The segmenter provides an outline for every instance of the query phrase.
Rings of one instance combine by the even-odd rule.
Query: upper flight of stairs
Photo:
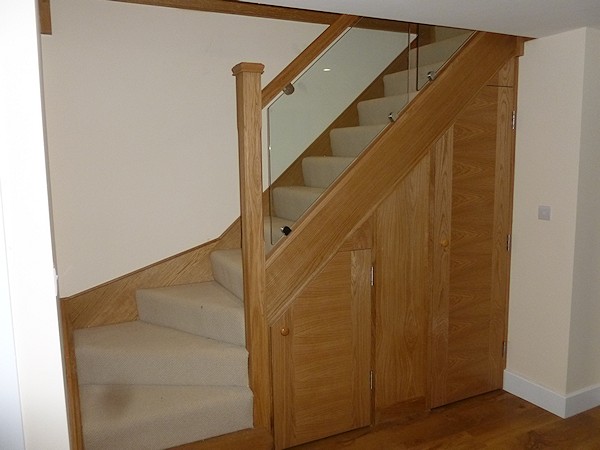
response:
[[[138,290],[136,298],[140,320],[133,322],[76,330],[74,336],[84,442],[86,449],[163,449],[252,427],[253,395],[248,386],[248,355],[245,348],[245,341],[241,250],[217,250],[211,254],[214,281],[154,289]],[[285,226],[291,226],[324,191],[389,123],[389,114],[400,110],[414,93],[401,94],[410,73],[406,71],[384,77],[385,97],[359,103],[359,126],[332,130],[330,136],[333,156],[309,157],[301,161],[305,186],[287,186],[273,189],[274,217],[265,219],[265,252],[269,251],[283,235],[277,231],[271,241],[271,221],[276,231]],[[457,46],[456,37],[421,48],[420,59],[430,65],[449,53],[443,46]]]
[[[307,157],[302,160],[304,186],[284,186],[273,189],[273,207],[274,215],[294,222],[299,219],[310,206],[325,190],[355,159],[368,145],[390,122],[390,115],[395,119],[398,113],[416,94],[416,77],[419,76],[419,85],[425,85],[428,72],[437,70],[448,56],[465,41],[467,35],[463,33],[447,39],[419,48],[420,67],[418,73],[414,68],[384,76],[384,97],[360,102],[356,105],[358,109],[359,125],[354,127],[332,129],[330,133],[330,141],[332,156],[317,156]]]

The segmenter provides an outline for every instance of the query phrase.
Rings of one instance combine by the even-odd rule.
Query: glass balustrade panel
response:
[[[332,182],[352,163],[355,158],[390,122],[390,114],[402,108],[408,100],[409,78],[393,74],[406,70],[409,66],[409,48],[416,37],[407,24],[396,24],[385,29],[374,29],[373,23],[360,23],[350,28],[276,98],[266,111],[268,156],[269,160],[267,171],[270,196],[270,218],[265,222],[266,241],[272,245],[294,228],[294,224]],[[358,98],[367,100],[356,104]]]
[[[417,32],[418,36],[416,49],[417,53],[411,60],[415,66],[415,87],[410,91],[417,91],[424,87],[427,83],[434,80],[438,73],[449,60],[464,44],[474,31],[462,29],[445,27],[424,25],[417,25]]]

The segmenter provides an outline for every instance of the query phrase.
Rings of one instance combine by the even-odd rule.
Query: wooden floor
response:
[[[427,413],[418,414],[399,422],[392,422],[335,436],[330,438],[296,447],[295,450],[322,449],[390,450],[395,449],[590,449],[600,449],[600,407],[588,411],[567,419],[562,419],[517,397],[502,391],[498,391],[439,408]]]

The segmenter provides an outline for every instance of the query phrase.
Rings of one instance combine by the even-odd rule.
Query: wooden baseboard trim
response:
[[[253,429],[248,429],[208,439],[171,448],[170,450],[222,450],[241,449],[264,450],[269,450],[273,448],[273,439],[270,433],[264,428],[255,428]]]
[[[567,395],[562,395],[510,371],[505,368],[504,375],[503,389],[508,392],[532,403],[562,418],[567,418],[598,406],[600,406],[600,385],[595,385]]]
[[[70,446],[72,450],[79,450],[83,449],[83,440],[81,423],[80,402],[78,381],[76,364],[73,331],[72,325],[66,313],[61,304],[59,304],[59,310],[61,326],[61,333],[67,394],[67,414],[69,426],[69,430]]]

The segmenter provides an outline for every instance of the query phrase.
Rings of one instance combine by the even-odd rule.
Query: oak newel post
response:
[[[254,426],[271,429],[271,395],[269,341],[269,330],[265,313],[265,261],[262,201],[262,147],[261,134],[262,100],[260,79],[265,66],[255,63],[240,63],[231,70],[236,78],[240,187],[242,242],[243,279],[246,332],[246,345],[249,352],[249,368],[250,386],[254,394]]]

